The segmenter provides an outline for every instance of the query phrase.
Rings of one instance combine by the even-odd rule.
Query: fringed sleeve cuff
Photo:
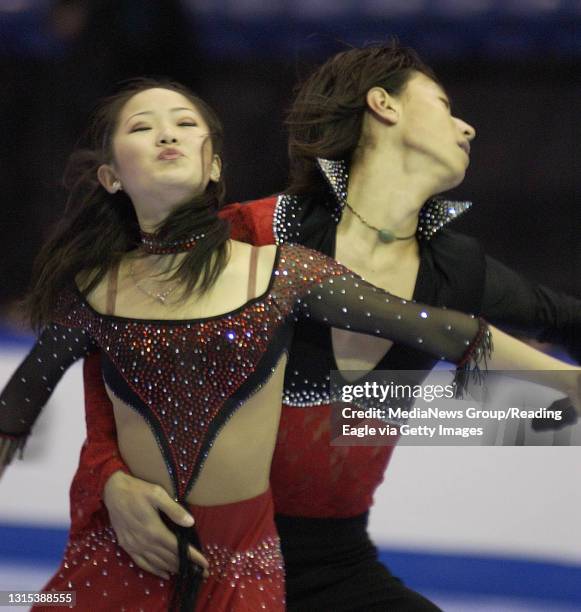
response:
[[[454,381],[455,389],[455,397],[459,399],[463,398],[466,393],[470,383],[475,383],[479,385],[483,384],[488,367],[488,361],[492,355],[493,347],[492,334],[486,321],[479,317],[479,330],[457,365]]]
[[[0,432],[0,469],[11,463],[15,455],[18,453],[19,458],[22,458],[24,447],[28,438],[28,434],[16,435],[7,434]]]

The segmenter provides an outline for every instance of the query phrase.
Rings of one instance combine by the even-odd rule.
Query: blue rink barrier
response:
[[[457,593],[484,596],[498,596],[517,599],[549,601],[575,605],[581,609],[581,566],[533,559],[429,552],[411,552],[399,550],[379,549],[380,559],[394,574],[402,579],[410,587],[421,592]]]
[[[389,549],[380,549],[380,558],[396,576],[400,577],[411,587],[421,592],[499,597],[565,604],[581,608],[581,566],[534,560],[503,557],[452,554],[429,552],[412,552]],[[28,565],[32,567],[54,565],[55,569],[61,558],[66,542],[68,530],[61,528],[5,524],[0,524],[0,564]]]
[[[31,348],[35,339],[33,333],[24,333],[5,326],[0,323],[0,349],[5,349],[9,350],[13,348],[22,349]]]

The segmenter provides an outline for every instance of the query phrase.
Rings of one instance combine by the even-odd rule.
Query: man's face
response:
[[[442,191],[458,185],[463,179],[469,163],[470,142],[475,136],[474,128],[462,120],[452,115],[449,98],[441,87],[434,81],[422,73],[416,73],[410,79],[399,97],[400,107],[400,126],[404,151],[412,170],[422,170],[434,172],[443,179]]]

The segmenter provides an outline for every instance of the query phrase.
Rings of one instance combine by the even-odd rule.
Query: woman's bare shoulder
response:
[[[107,270],[105,274],[101,275],[101,268],[97,267],[84,270],[78,273],[75,278],[75,282],[78,288],[93,307],[98,310],[102,309],[106,302],[107,290],[110,281],[111,269]],[[96,281],[96,283],[92,288],[91,286]]]

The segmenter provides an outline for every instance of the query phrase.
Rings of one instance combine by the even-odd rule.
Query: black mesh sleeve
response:
[[[28,435],[42,408],[48,400],[54,388],[66,370],[76,361],[96,349],[94,342],[84,330],[54,324],[46,327],[31,350],[10,379],[0,395],[0,466],[9,463],[17,450],[22,449]]]
[[[381,337],[419,349],[439,358],[453,362],[459,367],[456,380],[458,395],[462,394],[469,372],[479,373],[479,365],[486,362],[491,350],[491,335],[485,322],[473,316],[451,310],[427,306],[397,297],[370,284],[344,268],[345,273],[330,277],[310,288],[297,307],[300,316],[306,316],[330,326]]]
[[[482,314],[493,324],[534,337],[541,341],[552,342],[562,345],[581,364],[581,300],[553,290],[547,287],[530,282],[517,273],[498,261],[486,256],[486,275]]]

